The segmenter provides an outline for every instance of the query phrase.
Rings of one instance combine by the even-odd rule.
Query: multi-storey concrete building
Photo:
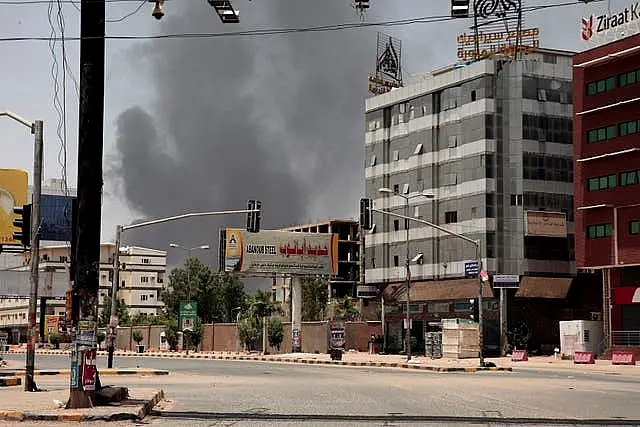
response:
[[[405,87],[367,99],[365,121],[365,192],[376,208],[403,214],[407,198],[410,216],[432,222],[480,242],[482,266],[489,274],[516,275],[521,285],[516,296],[565,298],[574,273],[572,139],[572,52],[540,49],[517,61],[493,58],[462,66],[451,66],[411,79]],[[423,253],[417,264],[411,266],[412,300],[426,302],[410,309],[418,322],[444,317],[462,316],[477,293],[474,279],[465,278],[465,266],[476,258],[474,245],[412,221],[409,227],[410,258]],[[374,214],[374,231],[366,237],[365,283],[387,287],[387,297],[404,298],[403,283],[405,276],[405,221],[385,215]],[[400,329],[403,313],[394,308],[386,307],[388,327]],[[490,297],[486,302],[487,318],[491,317],[495,307]],[[488,340],[496,338],[492,330],[485,330]],[[414,326],[414,335],[421,337],[422,328]],[[427,303],[448,300],[451,304]],[[485,296],[494,296],[488,286]],[[387,331],[397,337],[400,331]]]
[[[640,112],[638,108],[640,97],[640,35],[636,34],[577,54],[574,60],[574,121],[576,130],[574,134],[576,221],[576,264],[579,269],[587,269],[601,274],[603,287],[603,314],[605,339],[609,346],[640,346],[640,201]]]
[[[119,298],[128,306],[130,314],[143,313],[149,315],[158,315],[164,306],[159,296],[164,287],[164,278],[166,270],[166,251],[132,246],[121,248],[120,264],[121,262]],[[29,277],[28,267],[29,259],[27,253],[23,255],[14,255],[13,266],[10,270],[0,274],[0,328],[24,328],[27,324]],[[47,314],[65,315],[65,292],[69,285],[69,245],[44,246],[40,251],[40,296],[54,297],[47,302]],[[115,247],[114,243],[103,243],[101,247],[99,285],[99,309],[102,310],[105,297],[111,295],[113,272],[113,258]]]

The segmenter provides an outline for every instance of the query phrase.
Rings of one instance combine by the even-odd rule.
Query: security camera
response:
[[[418,262],[422,260],[424,255],[422,254],[424,253],[418,253],[411,261],[415,263]]]
[[[155,19],[160,20],[165,15],[163,6],[164,0],[159,0],[155,2],[155,6],[152,12],[152,15]]]

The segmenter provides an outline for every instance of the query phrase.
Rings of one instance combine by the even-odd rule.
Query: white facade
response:
[[[166,270],[166,252],[147,248],[133,246],[121,248],[120,260],[121,264],[119,296],[128,307],[131,314],[143,313],[149,315],[158,315],[164,307],[159,295],[164,288],[164,278]],[[13,327],[23,327],[27,325],[29,277],[29,253],[19,255],[12,255],[6,258],[10,271],[0,272],[0,328]],[[48,314],[65,315],[64,292],[69,286],[69,245],[44,246],[40,250],[40,280],[39,295],[53,297],[47,302]],[[101,311],[105,297],[111,294],[113,271],[113,258],[115,246],[113,243],[102,243],[101,248],[99,282],[99,306]]]

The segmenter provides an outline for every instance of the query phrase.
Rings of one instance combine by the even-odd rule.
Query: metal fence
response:
[[[640,346],[640,330],[632,330],[628,331],[612,331],[612,344],[619,346]]]

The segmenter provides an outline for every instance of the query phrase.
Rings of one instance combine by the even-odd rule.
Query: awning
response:
[[[477,297],[477,279],[458,279],[435,281],[426,281],[412,282],[411,293],[411,300],[416,302],[427,301],[470,299]],[[396,284],[388,287],[385,293],[385,298],[394,299],[399,302],[406,302],[406,284]],[[483,282],[483,296],[488,298],[493,297],[493,293],[488,282]]]
[[[567,295],[573,280],[572,278],[531,277],[526,276],[521,279],[520,286],[515,296],[517,297],[532,298],[565,299]]]

